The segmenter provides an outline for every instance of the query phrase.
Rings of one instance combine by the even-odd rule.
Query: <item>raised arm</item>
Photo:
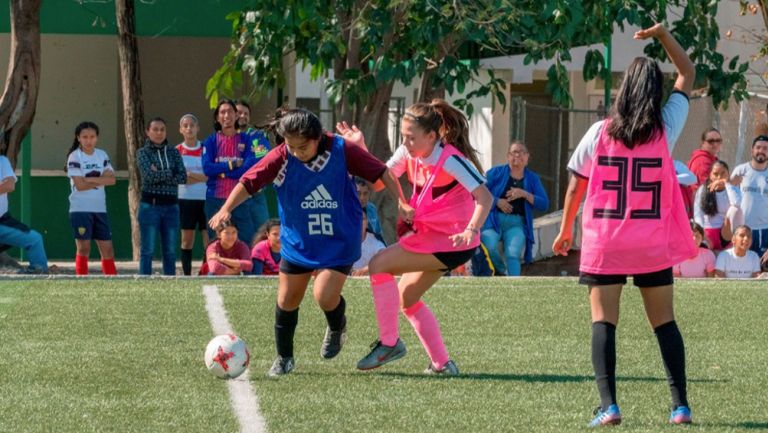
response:
[[[673,87],[689,96],[692,89],[695,78],[695,68],[693,64],[683,48],[667,29],[662,25],[658,23],[649,28],[641,30],[635,33],[634,38],[639,40],[643,40],[652,37],[658,39],[671,61],[678,71],[678,76]]]

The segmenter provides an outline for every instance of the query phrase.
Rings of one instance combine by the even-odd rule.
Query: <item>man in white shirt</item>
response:
[[[742,193],[741,208],[744,214],[745,224],[752,228],[752,243],[751,250],[756,252],[764,267],[768,261],[768,136],[760,135],[753,140],[751,160],[734,168],[731,177],[733,185],[739,185]]]
[[[9,160],[4,156],[0,154],[0,237],[1,251],[10,247],[17,247],[26,250],[30,264],[24,273],[47,273],[49,269],[42,236],[38,233],[12,217],[8,211],[8,193],[15,191],[16,178]]]

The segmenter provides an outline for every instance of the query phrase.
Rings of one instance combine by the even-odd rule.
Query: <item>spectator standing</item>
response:
[[[235,101],[223,100],[217,106],[213,114],[215,132],[204,141],[203,162],[203,172],[208,176],[205,209],[208,220],[217,213],[244,173],[255,164],[256,160],[252,150],[250,136],[245,132],[238,132],[239,126]],[[255,230],[250,211],[250,205],[246,204],[238,207],[233,210],[231,218],[238,228],[239,239],[249,245],[252,241]],[[209,227],[209,236],[213,238],[213,229]]]
[[[702,133],[699,148],[693,151],[687,165],[696,177],[696,182],[690,185],[687,190],[687,193],[683,194],[684,202],[689,218],[692,217],[694,197],[699,186],[706,182],[712,166],[718,158],[722,143],[722,137],[719,131],[715,128],[710,128]]]
[[[182,157],[187,176],[186,184],[179,185],[179,201],[181,236],[181,260],[183,275],[191,276],[192,251],[195,239],[195,231],[200,231],[201,237],[204,247],[209,243],[205,210],[206,183],[207,179],[202,168],[202,159],[203,147],[198,139],[199,125],[197,117],[192,114],[184,114],[180,120],[180,132],[183,137],[184,141],[175,147]]]
[[[105,151],[96,147],[99,131],[98,127],[94,122],[81,122],[76,128],[74,141],[67,154],[67,174],[70,180],[71,190],[69,197],[69,217],[73,230],[76,246],[75,271],[76,275],[87,275],[91,241],[95,240],[101,256],[102,269],[103,275],[117,275],[110,224],[107,216],[105,186],[114,185],[116,181],[109,157]]]
[[[741,209],[744,213],[744,223],[752,229],[752,239],[751,248],[760,258],[764,267],[768,260],[768,136],[758,135],[753,141],[751,152],[751,160],[736,167],[733,171],[731,178],[733,185],[739,185],[742,193]]]
[[[270,148],[269,140],[263,131],[253,128],[250,121],[251,115],[251,109],[249,104],[243,100],[239,100],[236,105],[237,112],[240,131],[248,134],[252,150],[254,154],[256,163],[260,160],[269,152]],[[269,219],[269,215],[265,191],[266,188],[271,188],[271,185],[257,192],[246,202],[249,208],[254,229],[260,227]]]
[[[145,144],[137,153],[137,163],[141,178],[142,192],[138,215],[141,237],[141,248],[139,273],[143,275],[152,275],[152,261],[157,233],[160,233],[161,240],[163,275],[175,275],[176,247],[178,242],[179,224],[178,185],[186,183],[187,177],[183,161],[175,147],[171,147],[167,140],[166,122],[163,118],[155,117],[149,121],[146,131],[147,137]]]

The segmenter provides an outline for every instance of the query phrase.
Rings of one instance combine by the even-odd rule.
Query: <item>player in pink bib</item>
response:
[[[573,242],[573,225],[580,203],[586,194],[582,215],[581,270],[580,283],[588,285],[592,318],[592,361],[601,402],[590,427],[619,424],[622,418],[616,399],[616,353],[615,332],[618,321],[621,290],[630,274],[641,291],[648,319],[655,332],[661,352],[672,397],[673,409],[668,422],[676,424],[692,422],[687,399],[684,343],[674,317],[672,266],[694,255],[696,250],[670,153],[685,123],[688,109],[687,94],[691,91],[695,73],[694,66],[682,48],[666,28],[658,24],[635,33],[635,39],[657,38],[678,71],[673,92],[662,108],[663,75],[656,61],[638,57],[629,65],[608,119],[594,124],[579,144],[568,166],[573,173],[565,197],[561,229],[553,245],[554,254],[566,255]]]
[[[377,321],[379,326],[379,338],[372,346],[372,351],[358,362],[357,369],[369,370],[403,357],[407,351],[398,332],[398,310],[402,311],[413,327],[430,359],[426,374],[458,375],[458,368],[449,357],[435,316],[421,299],[422,295],[437,282],[444,273],[470,260],[480,242],[479,231],[492,205],[492,196],[485,186],[475,151],[469,143],[467,121],[463,114],[442,100],[435,100],[430,103],[418,103],[408,108],[403,116],[401,130],[403,143],[387,164],[396,178],[406,173],[415,190],[408,205],[399,205],[407,227],[397,243],[377,253],[368,264]],[[403,275],[398,284],[395,275]]]

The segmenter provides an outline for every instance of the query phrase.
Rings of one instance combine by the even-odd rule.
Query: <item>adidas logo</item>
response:
[[[301,209],[336,209],[338,206],[338,202],[333,199],[325,187],[321,184],[313,190],[310,194],[306,196],[301,204]]]

